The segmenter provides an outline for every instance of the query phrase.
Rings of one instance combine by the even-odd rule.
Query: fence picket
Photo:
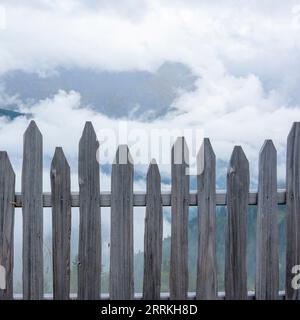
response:
[[[158,167],[155,161],[152,160],[147,173],[147,192],[145,225],[144,246],[144,267],[143,290],[143,298],[147,300],[156,300],[160,299],[161,275],[162,251],[163,225],[162,203],[161,194],[161,179]]]
[[[287,244],[286,253],[286,298],[292,300],[300,300],[300,289],[294,289],[292,286],[292,279],[297,275],[293,273],[293,267],[300,264],[300,167],[299,169],[300,161],[300,121],[294,124],[289,134],[287,142],[287,152],[286,175],[286,199],[287,203],[286,212],[287,225],[286,234],[286,246]]]
[[[129,299],[133,299],[134,293],[133,262],[133,163],[127,145],[120,145],[117,151],[115,161],[112,166],[111,185],[111,232],[110,255],[110,299],[116,299],[120,300]]]
[[[286,190],[277,189],[277,153],[272,140],[266,140],[259,154],[259,192],[249,191],[249,163],[241,147],[237,145],[233,151],[227,173],[227,191],[216,191],[216,157],[208,138],[204,139],[197,158],[198,173],[197,192],[189,192],[189,167],[188,150],[184,137],[178,138],[172,148],[171,181],[171,192],[162,192],[160,172],[155,161],[151,162],[147,175],[147,191],[133,193],[134,167],[127,144],[119,146],[112,168],[111,181],[111,192],[100,192],[100,172],[97,157],[99,144],[91,122],[86,123],[79,144],[78,174],[79,192],[71,192],[70,167],[61,148],[56,148],[50,170],[51,192],[43,192],[43,137],[35,122],[31,121],[24,134],[21,193],[15,193],[15,174],[6,152],[0,152],[0,300],[13,298],[14,218],[15,208],[22,208],[23,218],[23,300],[43,299],[43,207],[52,208],[53,292],[53,299],[70,299],[70,261],[71,207],[80,207],[78,270],[78,300],[100,299],[101,285],[101,207],[111,207],[110,260],[109,289],[110,299],[134,299],[134,274],[133,207],[146,207],[144,246],[143,299],[160,299],[163,240],[163,206],[171,206],[170,270],[169,274],[170,294],[162,295],[174,300],[191,298],[188,288],[188,219],[190,206],[198,206],[198,243],[196,299],[218,299],[216,244],[216,206],[227,205],[228,212],[225,239],[225,294],[220,296],[228,300],[249,299],[265,300],[286,299],[300,300],[300,289],[293,289],[300,261],[300,122],[294,123],[287,140]],[[256,232],[256,261],[255,294],[247,293],[247,225],[248,205],[258,205]],[[279,258],[278,207],[286,203],[286,266],[285,293],[279,291]]]
[[[11,165],[10,161],[6,152],[0,152],[0,265],[5,269],[4,281],[5,279],[4,287],[0,289],[0,300],[8,300],[13,299],[13,283],[14,245],[14,205],[13,205],[15,193],[15,174]]]
[[[24,299],[28,300],[32,299],[35,300],[43,298],[43,201],[42,197],[43,179],[43,145],[42,136],[35,122],[31,121],[24,135],[23,161],[22,172],[22,194],[23,216],[23,293]]]
[[[260,152],[259,161],[259,173],[258,196],[257,226],[256,245],[256,300],[274,300],[278,298],[279,284],[279,268],[278,245],[278,226],[277,191],[277,153],[272,140],[266,140]]]
[[[172,213],[171,232],[171,245],[170,268],[170,299],[186,299],[188,288],[188,224],[189,202],[189,183],[188,162],[188,150],[184,137],[179,137],[172,148],[172,162],[171,173],[172,177],[171,196],[171,209]]]
[[[249,163],[241,147],[240,146],[236,146],[233,151],[230,161],[227,176],[227,202],[228,220],[226,232],[225,261],[225,289],[226,299],[231,300],[242,300],[247,299],[247,275],[246,264],[247,232],[248,197],[249,191]]]
[[[51,182],[52,208],[52,244],[53,262],[53,291],[54,299],[61,300],[65,300],[69,299],[70,289],[70,247],[71,225],[71,205],[70,168],[63,151],[62,148],[56,148],[54,156],[51,165],[51,172],[50,176]]]
[[[217,274],[216,251],[216,161],[214,152],[209,139],[205,138],[200,150],[197,158],[198,172],[198,237],[198,254],[197,277],[197,298],[200,299],[212,300],[217,298]]]
[[[100,287],[101,275],[101,231],[100,208],[100,185],[99,164],[96,157],[99,146],[95,132],[91,122],[86,122],[82,136],[79,145],[79,161],[78,174],[80,194],[80,215],[79,238],[78,271],[78,298],[82,300],[96,300],[100,298],[101,286]]]

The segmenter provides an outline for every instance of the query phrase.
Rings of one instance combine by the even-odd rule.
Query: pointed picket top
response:
[[[147,173],[147,178],[154,179],[156,177],[160,177],[160,174],[158,165],[155,159],[152,159],[149,165]]]
[[[61,159],[65,162],[67,162],[64,152],[62,147],[57,147],[56,146],[54,155],[53,159]]]
[[[156,176],[160,176],[159,168],[155,159],[152,159],[150,163],[148,168],[147,177]]]
[[[234,162],[238,161],[239,162],[248,161],[246,156],[244,152],[242,147],[239,145],[236,146],[235,145],[231,156],[230,162],[234,163]]]
[[[35,161],[36,162],[37,160],[38,164],[38,169],[41,170],[42,162],[43,139],[42,135],[39,129],[34,120],[32,120],[28,126],[24,133],[23,142],[23,151],[24,155],[23,162],[23,166],[30,166],[28,173],[29,177],[31,175],[30,170],[32,169],[36,170],[37,168]],[[23,168],[23,172],[24,170],[26,168]],[[24,172],[21,173],[24,175]],[[39,171],[38,174],[40,173]]]
[[[42,136],[42,135],[35,121],[33,120],[31,120],[28,126],[25,131],[24,136],[25,137],[32,135],[35,136]]]
[[[80,152],[79,158],[82,157],[86,158],[85,161],[94,161],[94,156],[93,156],[95,153],[95,159],[97,156],[97,154],[99,146],[99,142],[98,142],[96,133],[92,124],[92,122],[88,121],[85,124],[79,143],[79,154]]]
[[[27,157],[37,156],[40,157],[41,155],[43,143],[43,138],[41,133],[35,121],[33,120],[32,120],[25,131],[23,139],[24,139],[24,155]]]
[[[151,158],[150,165],[150,166],[153,165],[157,165],[157,162],[155,158],[153,158],[152,160]]]
[[[249,183],[249,162],[241,146],[235,146],[232,153],[229,163],[227,174],[227,185],[228,183],[232,184],[234,180],[236,182],[234,183],[238,183],[241,185],[245,184],[246,185],[250,184]],[[238,192],[242,190],[237,190]]]
[[[96,151],[94,149],[98,149],[99,145],[99,142],[98,142],[96,133],[92,124],[89,120],[85,124],[83,132],[79,142],[79,152],[85,152],[81,155],[87,157],[89,156],[85,153],[88,151],[91,151],[93,148],[92,152]],[[91,161],[95,159],[93,158],[89,159],[91,160]],[[96,146],[92,147],[94,143],[95,145]],[[96,152],[95,155],[96,157]]]
[[[147,198],[153,194],[157,194],[158,192],[158,188],[160,191],[161,187],[161,177],[160,173],[159,168],[155,159],[152,159],[149,165],[147,173]],[[148,194],[152,193],[151,194],[151,195]]]
[[[276,149],[274,144],[272,140],[270,139],[266,139],[268,140],[265,140],[263,145],[260,151],[260,155],[264,155],[263,154],[276,152]]]
[[[14,176],[15,176],[15,174],[11,163],[7,153],[6,151],[0,151],[0,170],[1,168],[5,168],[4,170],[6,174],[8,173]]]
[[[33,120],[31,120],[25,132],[27,131],[31,131],[35,130],[39,131],[39,129],[35,121]]]
[[[214,154],[212,155],[215,156],[215,154],[211,144],[210,139],[206,137],[206,138],[203,139],[203,142],[198,153],[198,157],[201,157],[202,155],[206,156],[210,154]]]
[[[97,140],[96,132],[95,131],[93,125],[91,121],[87,121],[85,124],[81,138],[81,141],[84,137],[88,137],[94,139],[92,140]]]
[[[51,172],[53,168],[54,169],[55,169],[60,166],[65,166],[69,168],[70,168],[68,162],[66,158],[63,150],[62,147],[56,147],[55,151],[51,164]]]
[[[188,165],[189,161],[189,152],[188,145],[187,145],[185,137],[178,137],[172,147],[172,152],[171,150],[172,156],[172,164],[178,165],[182,165],[183,164]]]
[[[79,175],[78,177],[79,181],[79,185],[83,184],[87,181],[89,174],[88,175],[89,170],[94,170],[96,161],[98,166],[99,166],[98,158],[97,157],[98,155],[99,143],[97,139],[96,133],[92,124],[89,120],[85,124],[82,135],[79,142],[79,156],[78,171]]]
[[[96,135],[93,125],[91,121],[86,121],[85,124],[83,132],[83,135],[87,134],[90,133],[88,134],[93,134],[96,138]]]
[[[203,174],[204,171],[206,167],[211,167],[212,164],[216,162],[215,161],[216,157],[209,138],[204,138],[203,142],[197,155],[197,161],[198,165],[197,170],[197,174],[199,175]]]
[[[116,155],[113,164],[124,165],[128,164],[133,165],[133,160],[131,155],[130,152],[128,145],[119,145],[117,150],[116,153]]]
[[[232,153],[229,164],[228,173],[229,174],[239,171],[244,167],[248,167],[249,169],[249,163],[247,158],[241,146],[235,146]]]

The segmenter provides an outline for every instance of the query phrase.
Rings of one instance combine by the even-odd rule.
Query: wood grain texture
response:
[[[2,291],[0,288],[0,300],[8,300],[13,299],[13,276],[14,254],[14,205],[13,207],[15,188],[15,174],[11,165],[10,161],[6,152],[0,152],[0,265],[5,268],[5,281],[6,287]]]
[[[100,184],[99,165],[96,156],[99,146],[95,132],[91,122],[86,122],[82,136],[79,143],[79,162],[78,173],[79,177],[80,207],[79,245],[78,264],[78,298],[81,300],[95,300],[100,299],[101,285],[100,287],[101,277],[101,220],[99,203],[100,201]]]
[[[279,260],[278,249],[279,245],[278,238],[278,222],[277,193],[277,153],[272,140],[266,140],[260,152],[259,161],[258,202],[257,223],[256,246],[256,300],[274,300],[278,298],[279,286]]]
[[[287,155],[286,178],[287,205],[286,218],[287,227],[286,230],[286,243],[287,247],[286,252],[286,298],[290,300],[300,300],[300,289],[297,290],[292,287],[292,280],[295,275],[291,272],[295,265],[300,265],[300,123],[298,122],[293,124],[293,126],[289,134],[287,142]]]
[[[233,151],[230,161],[227,176],[227,200],[228,222],[226,230],[225,259],[225,285],[226,299],[231,300],[242,300],[247,299],[247,280],[246,259],[247,237],[247,223],[248,205],[249,183],[249,163],[241,147],[240,146],[236,146]]]
[[[24,135],[22,178],[23,222],[23,294],[25,300],[35,300],[43,298],[43,200],[42,196],[43,180],[43,145],[42,136],[35,122],[31,121]]]
[[[62,148],[57,147],[51,165],[50,177],[51,183],[52,205],[53,203],[52,212],[52,243],[53,265],[53,294],[55,300],[65,300],[69,299],[70,291],[70,248],[71,226],[71,193],[70,168],[62,149]]]
[[[217,298],[217,272],[216,249],[216,160],[214,152],[210,143],[209,139],[205,138],[198,155],[197,160],[197,167],[198,175],[197,179],[198,197],[198,253],[197,276],[197,299],[213,300]]]
[[[160,300],[161,275],[162,253],[163,225],[163,217],[161,193],[161,179],[158,166],[154,160],[152,160],[147,173],[147,191],[146,212],[145,223],[144,246],[144,266],[143,289],[143,298],[146,300]]]
[[[146,192],[140,191],[135,191],[133,197],[133,205],[136,207],[146,207]],[[107,191],[100,192],[100,201],[99,206],[104,207],[111,207],[111,192]],[[227,195],[225,190],[216,190],[216,206],[224,206],[228,203],[226,199]],[[163,207],[171,207],[171,193],[167,191],[162,191],[162,203]],[[277,203],[282,205],[286,204],[286,191],[282,189],[277,189]],[[52,208],[51,193],[47,192],[43,192],[43,206],[46,208]],[[257,191],[253,190],[249,192],[249,200],[248,205],[257,205],[258,201],[258,195]],[[189,202],[190,206],[198,206],[198,199],[197,192],[191,191],[189,195]],[[71,192],[71,207],[79,207],[79,192]],[[18,191],[15,195],[15,207],[20,208],[22,207],[22,195]]]
[[[189,202],[189,188],[188,159],[188,150],[184,137],[179,137],[172,148],[172,162],[171,173],[172,177],[171,196],[171,210],[172,214],[171,231],[171,244],[170,267],[170,298],[173,300],[186,299],[188,288],[188,224]]]
[[[111,232],[110,255],[110,299],[116,300],[126,300],[133,299],[134,295],[133,259],[133,163],[129,151],[128,146],[124,145],[120,145],[117,151],[116,158],[112,166],[111,195]]]

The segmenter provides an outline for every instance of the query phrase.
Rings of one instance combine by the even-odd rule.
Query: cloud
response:
[[[266,1],[262,4],[238,6],[236,1],[227,1],[221,5],[204,1],[198,4],[193,1],[183,2],[157,1],[133,1],[101,2],[97,6],[97,10],[90,10],[92,2],[88,5],[81,1],[32,1],[31,5],[23,2],[6,2],[7,20],[7,29],[0,33],[1,47],[0,53],[1,59],[0,70],[3,72],[11,69],[40,70],[53,68],[58,65],[72,66],[72,65],[109,70],[154,69],[165,60],[181,61],[193,67],[200,72],[217,72],[233,68],[238,72],[248,72],[253,66],[260,67],[263,63],[277,65],[276,61],[289,62],[289,52],[298,52],[299,40],[299,31],[293,24],[292,8],[298,3],[290,0],[281,11],[282,4]],[[143,13],[141,19],[132,19],[140,9]],[[127,10],[131,13],[127,15],[119,14],[123,10]],[[276,68],[283,67],[280,62]]]
[[[181,62],[191,68],[198,79],[195,91],[180,94],[172,106],[176,109],[164,117],[147,123],[128,119],[127,125],[130,130],[144,130],[148,133],[155,128],[174,129],[201,129],[210,138],[218,159],[228,162],[234,144],[240,144],[244,149],[251,165],[252,186],[256,183],[258,152],[266,138],[273,139],[278,151],[278,171],[281,181],[285,176],[285,161],[286,139],[293,122],[300,119],[299,71],[300,67],[300,27],[299,0],[256,0],[245,2],[234,0],[215,1],[179,0],[116,0],[112,1],[74,0],[2,0],[1,5],[5,7],[6,27],[0,29],[0,75],[13,70],[38,73],[43,78],[61,68],[81,68],[119,72],[127,70],[145,70],[153,72],[165,61]],[[2,87],[0,93],[0,104],[18,103],[22,111],[32,113],[44,137],[44,190],[50,190],[49,167],[56,145],[63,147],[72,170],[72,190],[78,190],[77,173],[78,144],[85,121],[91,120],[98,134],[104,129],[118,131],[119,122],[94,111],[83,104],[79,93],[74,91],[66,92],[60,91],[54,96],[29,106],[15,97],[10,97]],[[12,121],[0,117],[0,150],[7,150],[16,172],[18,192],[21,185],[22,149],[23,134],[30,120],[25,117],[19,117]],[[143,228],[135,228],[135,251],[142,249]],[[110,175],[103,169],[100,177],[102,190],[110,190]],[[135,180],[135,190],[145,190],[145,180]],[[163,177],[170,176],[170,166],[160,166]],[[136,214],[136,223],[142,225],[144,217],[142,213],[143,209],[138,209],[141,214]],[[103,215],[103,230],[108,231],[109,215]],[[142,153],[146,152],[147,136],[141,136]],[[145,178],[146,166],[137,168]],[[163,149],[164,154],[170,156],[170,147]],[[111,147],[112,158],[116,147]],[[164,184],[163,189],[169,189],[170,185]],[[133,153],[133,159],[137,160],[137,154]],[[165,232],[171,231],[166,225]],[[21,231],[21,223],[17,231]]]
[[[266,97],[257,78],[251,76],[247,79],[224,79],[219,83],[214,82],[213,86],[204,87],[195,92],[184,95],[177,101],[176,105],[180,111],[149,123],[142,123],[134,120],[122,121],[111,119],[82,105],[79,93],[59,91],[53,98],[44,100],[30,107],[22,107],[21,112],[31,113],[43,134],[44,142],[45,176],[45,188],[49,190],[48,176],[49,166],[56,146],[62,146],[70,162],[74,176],[73,190],[78,190],[77,174],[78,144],[85,122],[91,120],[102,144],[100,159],[101,163],[105,166],[104,160],[112,164],[118,144],[129,143],[135,164],[144,164],[136,169],[145,176],[147,165],[153,156],[149,151],[149,147],[153,146],[152,135],[157,129],[163,129],[170,133],[174,133],[174,137],[184,134],[185,130],[196,130],[200,128],[204,130],[204,135],[210,137],[218,158],[227,162],[234,145],[239,144],[243,146],[253,169],[253,179],[257,176],[256,168],[258,156],[258,151],[266,138],[272,138],[277,146],[279,154],[279,164],[283,164],[286,144],[286,139],[292,123],[296,119],[300,119],[300,108],[280,107],[270,97]],[[21,117],[9,122],[4,118],[0,118],[0,141],[1,149],[7,150],[18,170],[21,171],[22,137],[30,120],[25,117]],[[168,141],[169,145],[160,150],[164,160],[161,167],[162,175],[168,178],[170,171],[170,153],[172,141]],[[109,190],[110,186],[109,172],[103,170],[102,190]],[[140,190],[145,190],[145,182],[137,181],[136,188]],[[189,149],[193,156],[194,161],[198,147],[195,151],[189,140]],[[202,101],[200,108],[194,108],[198,101]],[[284,179],[284,172],[280,172],[280,178]],[[197,141],[199,147],[201,141]],[[157,151],[155,147],[151,150]]]
[[[44,75],[60,66],[67,68],[77,67],[118,72],[125,70],[145,70],[154,71],[165,61],[177,61],[188,65],[199,78],[196,91],[182,94],[172,105],[177,110],[163,118],[147,124],[130,120],[130,126],[140,128],[164,127],[201,128],[211,138],[219,158],[228,159],[234,143],[242,144],[251,160],[257,159],[259,149],[265,138],[273,138],[279,150],[279,157],[283,162],[286,137],[293,121],[299,120],[300,95],[298,90],[300,61],[299,56],[300,35],[294,8],[298,5],[298,1],[254,1],[242,5],[237,1],[190,1],[147,0],[143,1],[89,2],[70,0],[66,1],[35,1],[25,3],[20,1],[4,1],[7,13],[7,29],[0,31],[0,72],[19,69]],[[91,119],[96,127],[116,127],[115,121],[95,113],[81,105],[79,96],[75,92],[61,93],[52,98],[33,105],[32,110],[41,128],[53,139],[45,144],[48,154],[53,151],[55,141],[59,141],[75,159],[77,143],[84,121]],[[1,121],[17,142],[25,127],[25,120],[16,119],[12,124]],[[3,148],[11,148],[3,137],[1,141]],[[73,141],[70,141],[68,132],[72,132]],[[63,119],[70,119],[67,124]]]
[[[205,135],[210,137],[215,151],[218,158],[228,162],[234,144],[242,145],[250,162],[252,179],[255,180],[257,176],[257,167],[258,151],[265,138],[273,138],[279,153],[279,177],[284,180],[285,170],[285,158],[286,138],[292,122],[296,119],[300,119],[300,109],[284,107],[267,108],[269,98],[265,96],[258,79],[250,75],[248,79],[224,79],[217,85],[203,87],[192,94],[183,95],[176,103],[178,107],[184,113],[169,114],[167,118],[157,120],[151,123],[143,123],[131,120],[126,123],[129,136],[132,140],[131,150],[133,158],[136,164],[138,154],[134,152],[134,137],[139,137],[140,154],[146,154],[149,142],[148,135],[153,129],[162,128],[172,131],[174,128],[191,129],[203,128]],[[78,178],[77,174],[78,162],[78,145],[85,121],[92,121],[99,139],[103,139],[102,133],[104,129],[110,130],[118,136],[119,122],[98,113],[82,105],[79,94],[75,92],[68,92],[60,91],[52,98],[41,101],[30,107],[23,107],[22,111],[31,113],[43,135],[44,153],[44,171],[43,175],[44,191],[50,191],[50,163],[56,146],[62,146],[71,167],[72,191],[78,191]],[[16,191],[21,191],[22,145],[24,132],[30,121],[25,117],[19,117],[12,121],[0,118],[0,145],[2,150],[7,150],[16,173],[17,183]],[[104,170],[103,163],[100,178],[102,191],[110,190],[110,173]],[[143,250],[143,228],[135,228],[135,251]],[[107,210],[103,210],[102,221],[107,240],[109,237],[109,215]],[[144,209],[140,208],[135,211],[135,224],[141,226],[144,220]],[[162,178],[170,177],[170,165],[160,166]],[[145,180],[135,180],[134,190],[145,190]],[[135,167],[138,174],[145,178],[147,165]],[[171,146],[161,149],[165,157],[169,158]],[[116,150],[116,144],[108,145],[112,159]],[[166,223],[164,231],[166,237],[170,231],[169,224]],[[169,190],[170,186],[164,183],[163,190]],[[195,108],[201,100],[203,108]],[[76,214],[74,220],[75,225],[78,218]],[[245,99],[250,102],[245,106]],[[237,93],[230,96],[230,92]],[[46,228],[49,232],[50,224]],[[144,137],[139,132],[145,133]],[[189,145],[190,151],[193,146]]]

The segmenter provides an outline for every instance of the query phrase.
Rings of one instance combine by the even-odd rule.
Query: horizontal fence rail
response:
[[[133,194],[133,207],[145,207],[147,203],[147,193],[142,191],[135,191]],[[107,191],[108,192],[101,192],[100,194],[99,207],[111,207],[111,192]],[[227,194],[225,190],[216,191],[216,206],[227,206]],[[167,191],[161,191],[161,202],[162,206],[167,207],[171,207],[171,192]],[[286,204],[286,191],[283,189],[277,189],[277,204],[282,205]],[[249,198],[248,205],[258,205],[258,192],[254,190],[249,192]],[[52,206],[51,193],[45,192],[43,195],[43,208],[51,208]],[[79,198],[79,192],[71,192],[71,207],[80,207]],[[189,193],[189,206],[198,206],[198,199],[197,192],[195,191]],[[19,193],[15,193],[15,197],[12,203],[15,208],[22,208],[22,195]]]
[[[171,191],[162,191],[160,172],[155,160],[151,161],[146,178],[147,192],[133,192],[134,163],[127,145],[119,145],[111,174],[111,192],[103,192],[100,188],[100,167],[96,157],[99,145],[92,123],[86,122],[79,144],[78,167],[78,178],[79,192],[72,192],[70,167],[61,147],[56,148],[50,170],[51,192],[43,193],[43,137],[35,122],[31,121],[24,135],[22,177],[22,193],[15,193],[15,174],[6,151],[0,151],[0,266],[1,278],[0,299],[83,299],[226,299],[230,300],[243,299],[271,300],[276,299],[300,299],[300,289],[292,287],[294,266],[300,265],[300,123],[294,123],[287,140],[286,189],[277,189],[277,153],[272,140],[266,140],[259,154],[258,190],[249,191],[249,163],[241,146],[235,146],[228,165],[226,190],[216,190],[216,158],[209,139],[205,138],[197,156],[197,190],[190,192],[188,169],[188,151],[184,137],[178,138],[171,151]],[[144,243],[143,293],[134,292],[133,207],[146,207]],[[43,208],[52,208],[53,295],[43,293]],[[21,208],[23,216],[23,292],[20,296],[13,293],[14,221],[16,208]],[[218,287],[216,248],[216,206],[227,206],[225,241],[225,292],[219,292]],[[188,292],[188,207],[197,207],[198,236],[195,293]],[[255,292],[247,290],[247,243],[248,207],[252,205],[257,205]],[[101,274],[102,268],[101,211],[103,207],[111,207],[109,294],[101,294]],[[171,207],[171,228],[169,282],[170,293],[161,293],[163,207]],[[77,274],[78,284],[78,294],[70,294],[70,248],[72,207],[79,208],[79,232]],[[285,291],[279,291],[279,260],[278,205],[286,205],[286,262]]]

